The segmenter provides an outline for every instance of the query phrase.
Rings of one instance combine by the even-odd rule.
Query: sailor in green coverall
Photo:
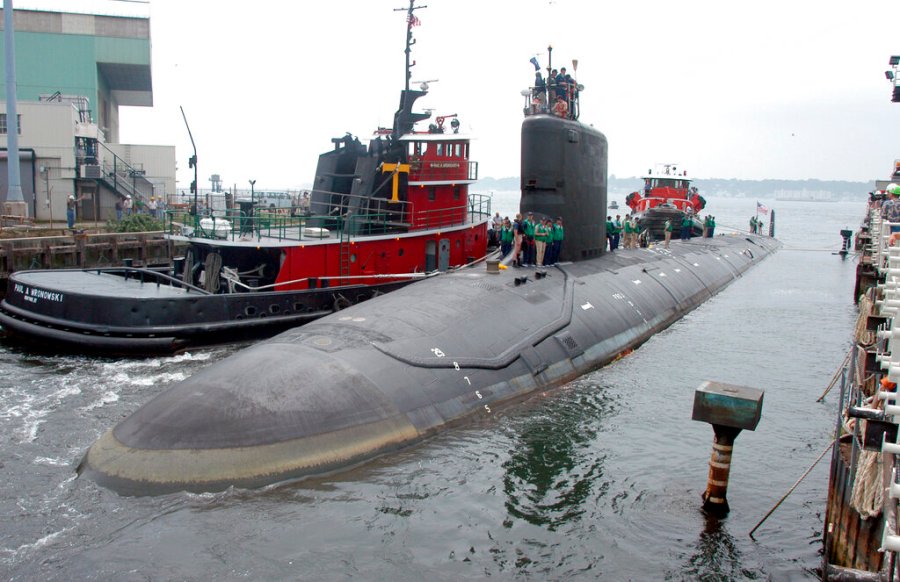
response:
[[[558,264],[561,250],[562,242],[564,239],[564,230],[562,218],[558,216],[552,229],[552,240],[550,252],[550,265],[554,265]]]

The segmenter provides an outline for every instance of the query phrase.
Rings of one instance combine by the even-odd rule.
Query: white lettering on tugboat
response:
[[[63,303],[64,297],[64,293],[53,292],[16,283],[14,286],[14,291],[23,295],[24,299],[29,302],[36,303],[40,300],[44,300]]]

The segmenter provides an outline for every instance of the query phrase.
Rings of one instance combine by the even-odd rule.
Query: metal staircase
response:
[[[99,148],[95,159],[85,161],[81,168],[81,177],[85,179],[93,179],[122,198],[130,196],[136,208],[146,204],[153,191],[153,184],[146,179],[143,170],[136,169],[101,142],[96,142]],[[92,164],[88,161],[100,162]]]

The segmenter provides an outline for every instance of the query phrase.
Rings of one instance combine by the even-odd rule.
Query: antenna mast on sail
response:
[[[412,33],[412,28],[420,24],[419,19],[414,15],[414,11],[418,9],[427,8],[427,5],[415,6],[415,0],[410,0],[408,8],[403,8],[393,9],[397,11],[407,10],[407,33],[405,51],[405,90],[409,92],[411,75],[411,69],[416,63],[410,60],[411,47],[415,42]]]

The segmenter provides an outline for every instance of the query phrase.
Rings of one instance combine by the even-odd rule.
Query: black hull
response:
[[[184,490],[205,491],[258,486],[339,469],[420,441],[468,416],[496,414],[496,407],[563,383],[603,365],[672,324],[732,282],[779,247],[772,238],[724,237],[673,243],[670,249],[629,249],[548,270],[545,278],[517,268],[490,275],[483,269],[468,269],[422,282],[256,344],[200,372],[156,397],[96,442],[88,452],[79,470],[120,493],[142,495]]]
[[[84,353],[113,356],[143,356],[174,353],[198,346],[268,337],[408,284],[410,280],[369,286],[359,285],[298,291],[214,294],[156,282],[157,272],[139,269],[129,269],[129,278],[120,275],[126,269],[22,271],[11,275],[6,298],[0,304],[0,324],[9,337],[44,351]]]

